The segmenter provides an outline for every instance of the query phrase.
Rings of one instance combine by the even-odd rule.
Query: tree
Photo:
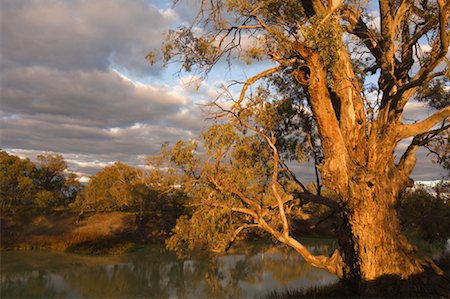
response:
[[[75,199],[76,194],[80,190],[81,186],[75,174],[68,172],[66,163],[61,155],[49,154],[37,155],[37,165],[28,159],[22,159],[18,157],[2,151],[0,154],[0,174],[1,204],[5,208],[36,205],[41,208],[51,208],[60,205],[66,206]]]
[[[450,210],[449,183],[440,183],[433,188],[431,194],[423,187],[419,187],[404,193],[399,202],[399,211],[403,226],[417,234],[424,240],[430,243],[437,242],[445,246],[447,241],[450,237],[450,222],[447,220],[450,219]]]
[[[87,210],[102,211],[121,210],[125,210],[134,205],[133,192],[133,187],[139,179],[139,171],[132,167],[121,162],[117,162],[110,166],[106,167],[100,171],[93,177],[91,179],[89,183],[77,197],[76,201],[82,213]]]
[[[449,95],[444,78],[448,78],[448,23],[450,0],[405,1],[379,0],[377,18],[371,18],[363,2],[310,0],[292,1],[215,0],[201,2],[200,11],[192,28],[183,27],[169,32],[163,48],[164,61],[180,61],[185,71],[209,72],[215,64],[224,59],[231,63],[242,57],[246,62],[268,60],[274,65],[244,82],[238,98],[233,98],[231,92],[225,94],[233,101],[231,107],[214,102],[219,111],[213,117],[228,116],[228,127],[210,130],[205,145],[209,157],[197,167],[189,150],[185,151],[185,163],[178,163],[175,153],[172,162],[184,165],[184,171],[197,181],[193,184],[199,198],[198,217],[209,211],[211,217],[221,217],[222,221],[217,229],[229,237],[228,230],[237,233],[248,227],[258,227],[297,251],[311,264],[345,277],[360,280],[373,280],[389,274],[407,278],[431,268],[442,273],[431,260],[420,254],[404,235],[394,207],[408,183],[416,161],[415,154],[419,146],[428,145],[438,135],[449,130],[450,107],[447,102],[437,108],[431,116],[411,124],[402,119],[407,102],[427,96],[423,86],[437,85],[432,94]],[[330,256],[315,256],[290,233],[291,213],[300,208],[302,201],[315,201],[338,211],[346,224],[341,235],[341,247]],[[337,194],[337,201],[307,191],[285,162],[291,148],[284,146],[291,137],[299,146],[309,139],[319,157],[315,161],[324,186]],[[400,142],[410,142],[406,149],[397,160],[395,150]],[[300,122],[307,116],[314,127],[306,128]],[[223,241],[212,237],[206,241]],[[210,231],[205,230],[205,236],[212,236]],[[255,93],[248,94],[253,85]],[[152,53],[148,60],[156,59]]]
[[[169,232],[174,225],[182,210],[182,201],[183,195],[180,190],[174,188],[173,177],[169,174],[165,173],[158,168],[160,158],[154,157],[148,159],[148,167],[145,169],[136,168],[121,162],[115,162],[113,165],[106,167],[93,176],[88,184],[77,197],[76,204],[80,211],[80,217],[87,211],[103,212],[108,211],[126,211],[136,214],[136,227],[141,228],[150,220],[158,232],[163,231]]]
[[[10,208],[32,203],[36,193],[36,186],[33,177],[36,170],[35,165],[28,159],[21,159],[17,156],[11,155],[4,151],[0,151],[0,200],[2,209],[12,209]]]
[[[38,191],[36,195],[36,204],[41,207],[53,207],[62,204],[66,204],[65,201],[69,194],[65,194],[66,188],[66,177],[70,175],[67,170],[68,166],[62,155],[58,154],[41,154],[36,157],[36,171],[34,179],[38,188]],[[73,195],[71,197],[73,200]]]

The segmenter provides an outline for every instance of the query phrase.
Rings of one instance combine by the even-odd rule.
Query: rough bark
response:
[[[401,229],[398,216],[394,206],[396,200],[395,194],[388,185],[381,183],[376,186],[369,187],[365,184],[359,186],[360,192],[354,195],[352,200],[356,205],[347,213],[347,217],[351,230],[351,241],[355,255],[353,262],[361,277],[364,281],[373,280],[388,275],[395,275],[404,278],[423,272],[426,261],[419,256],[415,247],[408,242]]]

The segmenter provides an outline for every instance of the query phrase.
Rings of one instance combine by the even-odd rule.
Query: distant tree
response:
[[[230,100],[230,105],[214,103],[218,111],[213,118],[227,117],[225,127],[212,127],[205,138],[206,158],[198,160],[188,146],[175,147],[172,161],[184,160],[181,168],[194,179],[198,206],[189,222],[204,227],[197,233],[193,230],[184,232],[202,242],[219,244],[247,227],[259,227],[280,242],[292,247],[312,265],[354,280],[372,280],[388,275],[406,278],[425,272],[426,267],[442,273],[431,260],[419,253],[403,234],[395,205],[408,183],[416,161],[415,154],[419,147],[428,144],[442,133],[449,130],[450,107],[446,104],[438,105],[430,116],[414,123],[406,123],[403,118],[406,105],[425,94],[424,86],[437,85],[431,94],[439,94],[439,99],[449,92],[444,79],[449,75],[447,55],[449,43],[448,25],[450,0],[398,1],[381,0],[377,3],[378,19],[372,18],[366,4],[362,2],[309,0],[293,1],[214,0],[202,1],[194,26],[170,31],[163,47],[163,60],[181,62],[184,70],[207,73],[220,61],[236,62],[240,57],[247,62],[266,60],[272,63],[269,68],[243,82],[241,91],[236,98],[231,91],[225,94]],[[301,206],[302,200],[314,200],[335,209],[346,224],[339,236],[341,247],[329,256],[316,256],[291,233],[291,217]],[[317,139],[312,138],[312,145],[320,148],[316,166],[326,187],[338,196],[337,201],[307,191],[289,168],[284,140],[294,137],[300,145],[312,130],[301,128],[290,131],[305,115],[311,119]],[[410,143],[397,160],[395,150],[401,141]],[[283,102],[293,113],[281,114]],[[218,245],[211,248],[225,248]]]
[[[78,193],[81,192],[81,191],[83,187],[79,180],[79,177],[74,173],[68,173],[66,177],[64,182],[64,186],[62,188],[62,193],[63,193],[65,197],[65,201],[64,205],[69,205],[69,204],[74,202]]]
[[[33,180],[36,170],[35,165],[28,159],[21,159],[4,151],[0,151],[0,195],[1,207],[9,209],[14,207],[33,203],[37,190],[37,186]]]
[[[187,196],[184,190],[179,187],[179,174],[173,172],[165,167],[164,162],[164,156],[156,156],[148,157],[146,163],[146,168],[142,170],[141,177],[141,182],[135,190],[139,191],[136,204],[139,212],[136,223],[142,225],[148,220],[152,221],[163,230],[168,233],[175,225],[176,220],[184,211],[185,201]]]
[[[127,165],[121,162],[117,162],[110,166],[106,167],[93,176],[88,184],[77,196],[76,205],[80,212],[80,218],[85,212],[92,211],[98,212],[113,211],[126,211],[136,214],[136,226],[141,227],[150,222],[153,228],[163,231],[169,232],[174,225],[176,220],[180,215],[183,209],[183,205],[184,193],[175,186],[175,180],[177,176],[166,172],[160,169],[161,158],[156,157],[148,158],[148,167],[145,169],[141,169]]]
[[[37,158],[37,165],[28,159],[23,159],[5,152],[1,150],[0,155],[0,174],[1,204],[3,207],[36,206],[47,209],[59,206],[65,206],[74,201],[77,192],[80,190],[81,186],[75,174],[68,171],[67,164],[61,155],[49,154],[39,155]]]
[[[445,182],[434,186],[433,193],[429,193],[426,189],[420,187],[416,189],[407,191],[401,198],[399,204],[400,217],[405,228],[414,232],[424,240],[430,243],[438,243],[445,244],[450,237],[450,206],[450,184]]]
[[[80,185],[75,174],[69,171],[67,163],[62,155],[49,153],[50,154],[41,154],[36,157],[36,172],[33,178],[38,189],[36,200],[37,205],[41,207],[46,207],[50,208],[58,206],[66,206],[75,199],[76,193],[79,191]]]
[[[93,176],[89,183],[77,197],[77,204],[82,212],[88,210],[102,211],[119,210],[126,210],[133,205],[133,187],[139,180],[140,174],[138,170],[121,162],[117,162],[110,166],[106,167]]]

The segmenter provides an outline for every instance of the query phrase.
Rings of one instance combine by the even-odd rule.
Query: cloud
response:
[[[412,123],[420,121],[424,119],[433,114],[436,110],[430,107],[425,103],[416,101],[412,100],[414,101],[409,101],[405,106],[403,116],[403,122],[406,123]]]
[[[137,75],[149,75],[150,71],[157,73],[161,70],[157,66],[151,70],[149,65],[145,63],[144,58],[149,51],[160,47],[163,33],[176,19],[176,15],[167,10],[162,10],[142,0],[132,1],[118,0],[114,1],[104,0],[89,1],[85,0],[73,1],[2,1],[2,16],[1,20],[2,34],[2,67],[11,67],[41,65],[51,68],[66,70],[81,69],[106,69],[113,65],[117,65]]]
[[[59,71],[36,67],[8,70],[3,73],[3,97],[1,111],[2,145],[11,148],[28,148],[66,152],[75,151],[85,153],[99,154],[105,152],[123,151],[132,154],[140,154],[153,151],[163,142],[197,134],[204,125],[200,109],[188,98],[165,86],[145,84],[136,84],[113,71]]]
[[[146,84],[137,85],[123,78],[113,71],[68,71],[64,72],[38,67],[9,69],[2,74],[3,83],[2,96],[3,94],[2,109],[6,113],[20,115],[46,115],[60,117],[90,125],[115,126],[121,126],[137,122],[157,121],[169,114],[178,112],[181,108],[192,104],[191,100],[165,86]]]

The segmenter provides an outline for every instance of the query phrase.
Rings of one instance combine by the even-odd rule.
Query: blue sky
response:
[[[160,62],[152,66],[143,59],[149,51],[159,49],[166,31],[181,24],[189,24],[196,12],[195,0],[181,1],[179,6],[173,7],[171,1],[153,0],[79,0],[63,1],[49,0],[39,1],[1,0],[1,62],[0,148],[23,157],[33,158],[43,152],[63,153],[71,169],[81,174],[92,175],[102,167],[118,160],[134,165],[141,165],[145,156],[157,154],[164,142],[173,143],[180,139],[196,138],[202,130],[208,126],[198,105],[214,99],[220,86],[230,79],[243,79],[257,72],[263,65],[251,66],[239,65],[230,70],[220,64],[197,89],[194,83],[189,85],[191,74],[177,74],[178,66],[173,65],[163,69]],[[441,179],[443,171],[431,164],[425,152],[419,152],[418,166],[412,177],[419,180]],[[407,113],[411,116],[417,117],[428,113],[422,107],[412,105]],[[304,165],[295,168],[307,181],[312,179],[312,172]]]

